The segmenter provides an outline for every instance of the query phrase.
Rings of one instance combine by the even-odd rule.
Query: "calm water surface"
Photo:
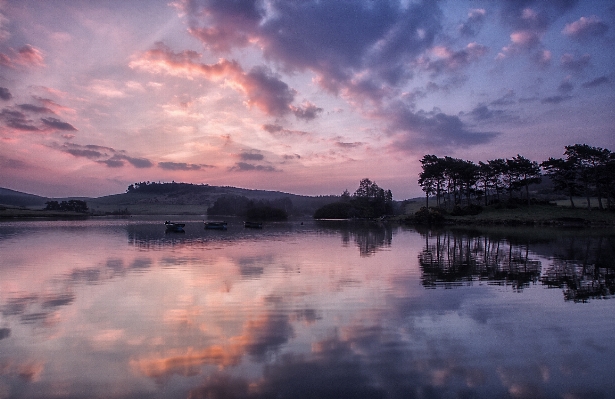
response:
[[[559,230],[421,231],[395,226],[312,221],[265,225],[263,230],[247,230],[237,221],[231,222],[227,231],[205,231],[201,221],[188,221],[185,233],[166,233],[160,219],[132,218],[116,220],[16,222],[0,223],[0,398],[104,397],[203,398],[607,398],[615,396],[615,277],[615,236],[612,231]]]

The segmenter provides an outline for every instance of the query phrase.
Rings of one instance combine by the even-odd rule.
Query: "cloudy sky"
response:
[[[141,181],[175,181],[274,190],[310,195],[340,194],[345,188],[353,192],[362,178],[368,177],[400,199],[423,195],[416,182],[422,155],[452,156],[475,161],[522,155],[538,161],[561,156],[565,145],[583,143],[615,150],[615,6],[612,1],[536,0],[487,1],[337,0],[206,0],[80,1],[0,0],[0,186],[45,196],[99,196],[123,192],[130,183]]]

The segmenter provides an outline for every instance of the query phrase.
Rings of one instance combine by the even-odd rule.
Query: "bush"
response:
[[[336,202],[329,204],[325,205],[317,210],[314,214],[314,219],[349,219],[352,215],[353,206],[348,202]]]
[[[286,212],[282,209],[272,207],[267,205],[257,206],[252,207],[247,210],[246,215],[247,219],[251,221],[278,221],[287,220],[288,216]]]
[[[430,225],[437,224],[442,224],[445,218],[439,210],[435,208],[431,208],[421,207],[421,209],[414,214],[414,222],[418,224]]]

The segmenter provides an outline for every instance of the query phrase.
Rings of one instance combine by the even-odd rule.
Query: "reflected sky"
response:
[[[605,267],[613,241],[612,232],[585,237],[578,233],[543,239],[544,232],[488,232],[422,232],[395,226],[340,223],[294,222],[267,225],[261,230],[245,230],[239,221],[230,221],[228,231],[205,231],[201,221],[187,221],[185,234],[167,234],[161,221],[128,219],[99,221],[2,223],[0,232],[0,397],[39,397],[344,398],[559,397],[582,398],[609,397],[615,386],[610,375],[615,366],[614,319],[615,303],[610,299],[613,269]],[[576,302],[567,295],[575,284],[582,287],[603,283],[604,294]]]

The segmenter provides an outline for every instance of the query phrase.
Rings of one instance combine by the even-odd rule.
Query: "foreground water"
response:
[[[185,233],[166,233],[161,220],[132,218],[120,220],[22,222],[0,223],[0,398],[86,397],[284,398],[609,398],[615,391],[615,300],[615,236],[612,231],[524,230],[462,231],[424,231],[373,224],[298,222],[265,225],[262,230],[247,230],[237,221],[230,223],[227,231],[205,231],[201,221],[188,221]]]

